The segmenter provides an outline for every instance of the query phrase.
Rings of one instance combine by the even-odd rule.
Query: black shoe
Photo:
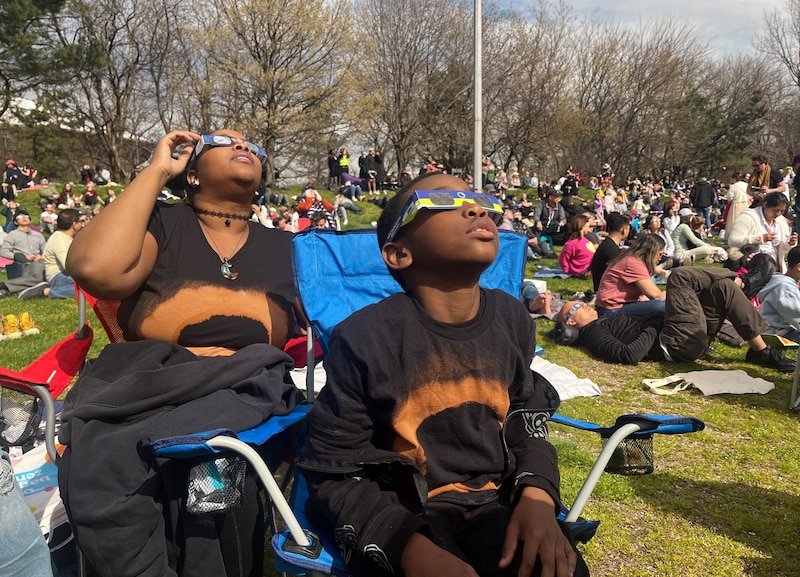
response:
[[[795,362],[781,353],[780,351],[769,346],[764,349],[757,351],[749,349],[746,354],[746,361],[755,364],[775,369],[782,372],[793,372],[795,369]]]
[[[0,285],[0,298],[5,298],[11,296],[11,294],[5,286],[6,285]]]
[[[743,290],[749,301],[753,299],[766,284],[775,272],[775,263],[771,260],[766,260],[751,269],[746,273],[740,276],[743,282]]]

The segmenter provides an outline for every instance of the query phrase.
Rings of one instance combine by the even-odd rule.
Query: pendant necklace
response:
[[[210,230],[202,221],[199,221],[202,226],[207,232],[207,236],[216,252],[218,256],[222,261],[220,268],[221,273],[224,278],[231,281],[236,280],[238,276],[238,272],[233,271],[233,266],[228,257],[223,257],[214,240]],[[248,230],[248,226],[246,225],[242,232],[232,253],[232,258],[236,253],[243,239],[245,234]]]

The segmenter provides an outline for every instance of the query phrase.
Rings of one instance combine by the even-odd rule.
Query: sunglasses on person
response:
[[[402,227],[412,222],[421,209],[434,210],[453,210],[461,207],[466,203],[474,204],[484,209],[489,213],[489,217],[498,225],[503,220],[503,208],[501,203],[494,197],[478,192],[455,190],[417,190],[411,194],[400,215],[391,228],[384,244],[394,241]]]
[[[266,161],[267,155],[265,149],[257,145],[239,138],[226,135],[211,134],[213,135],[202,135],[195,145],[192,162],[197,160],[204,150],[208,147],[231,147],[240,144],[248,148],[251,152],[257,156],[262,163]]]
[[[576,302],[570,308],[567,313],[565,317],[564,322],[567,323],[574,313],[578,311],[580,309],[585,306],[589,306],[584,303]]]

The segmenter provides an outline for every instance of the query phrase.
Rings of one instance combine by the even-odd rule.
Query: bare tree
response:
[[[793,84],[800,90],[800,0],[786,0],[785,6],[779,9],[775,9],[766,15],[763,24],[763,30],[756,39],[757,49],[779,63],[789,74]]]
[[[100,149],[93,160],[107,163],[114,179],[120,179],[124,174],[127,145],[132,135],[146,133],[153,127],[154,117],[149,111],[153,109],[153,91],[141,91],[144,70],[165,51],[169,51],[170,47],[162,28],[168,26],[160,0],[73,0],[58,17],[51,20],[54,49],[73,57],[72,66],[73,74],[59,87],[64,88],[63,115],[71,117],[76,129],[85,132],[90,139],[96,139]]]
[[[443,155],[448,146],[430,137],[434,133],[441,135],[441,117],[454,113],[454,108],[464,109],[471,96],[465,87],[472,81],[463,64],[470,61],[471,16],[463,5],[453,0],[354,0],[355,27],[366,39],[355,58],[355,71],[362,83],[373,95],[375,112],[370,120],[372,133],[384,132],[399,172],[421,157]],[[442,19],[447,19],[447,28],[442,26]],[[447,65],[459,62],[459,67]]]
[[[292,166],[298,158],[307,159],[306,144],[337,122],[344,100],[342,81],[348,70],[347,56],[350,48],[352,35],[342,33],[341,27],[350,20],[347,4],[320,0],[215,0],[209,3],[210,15],[203,24],[208,28],[198,30],[196,48],[206,60],[196,63],[191,75],[192,84],[202,98],[204,113],[197,128],[205,130],[213,127],[205,122],[213,121],[236,127],[264,145],[268,153],[267,178],[271,180],[274,170]]]
[[[571,83],[574,60],[574,36],[569,27],[575,20],[571,8],[565,3],[541,2],[528,19],[513,13],[493,23],[494,35],[502,37],[487,43],[487,58],[491,65],[483,84],[488,87],[485,94],[487,131],[487,150],[493,152],[507,172],[513,164],[520,168],[533,166],[538,171],[548,155],[550,171],[554,171],[560,161],[558,151],[571,145],[580,135],[580,126],[574,113],[574,93]]]
[[[606,160],[615,167],[617,174],[641,174],[662,168],[662,149],[668,138],[669,110],[695,87],[708,54],[705,46],[696,39],[690,26],[673,21],[644,23],[633,29],[607,23],[591,23],[581,32],[584,40],[578,59],[576,84],[577,106],[589,132],[587,140],[575,151],[575,156],[595,169]]]

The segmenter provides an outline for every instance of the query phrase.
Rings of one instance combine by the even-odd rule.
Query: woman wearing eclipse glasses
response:
[[[248,478],[242,486],[240,506],[202,519],[186,512],[191,506],[172,496],[186,494],[188,466],[172,462],[178,473],[168,475],[138,454],[138,444],[149,439],[221,428],[240,430],[259,424],[267,414],[285,414],[295,405],[299,395],[285,374],[291,368],[282,349],[295,329],[290,233],[250,222],[251,202],[261,177],[266,151],[231,129],[202,135],[187,131],[173,131],[158,141],[149,166],[87,226],[71,247],[66,266],[77,283],[96,298],[121,300],[118,318],[127,342],[108,346],[76,385],[66,400],[60,441],[68,447],[59,470],[59,480],[78,541],[91,564],[103,575],[176,575],[179,570],[192,575],[261,575],[263,522],[255,486]],[[186,202],[169,205],[156,202],[163,188],[185,177]],[[114,403],[115,424],[108,423],[96,407]],[[114,246],[112,251],[97,251],[100,246]]]

